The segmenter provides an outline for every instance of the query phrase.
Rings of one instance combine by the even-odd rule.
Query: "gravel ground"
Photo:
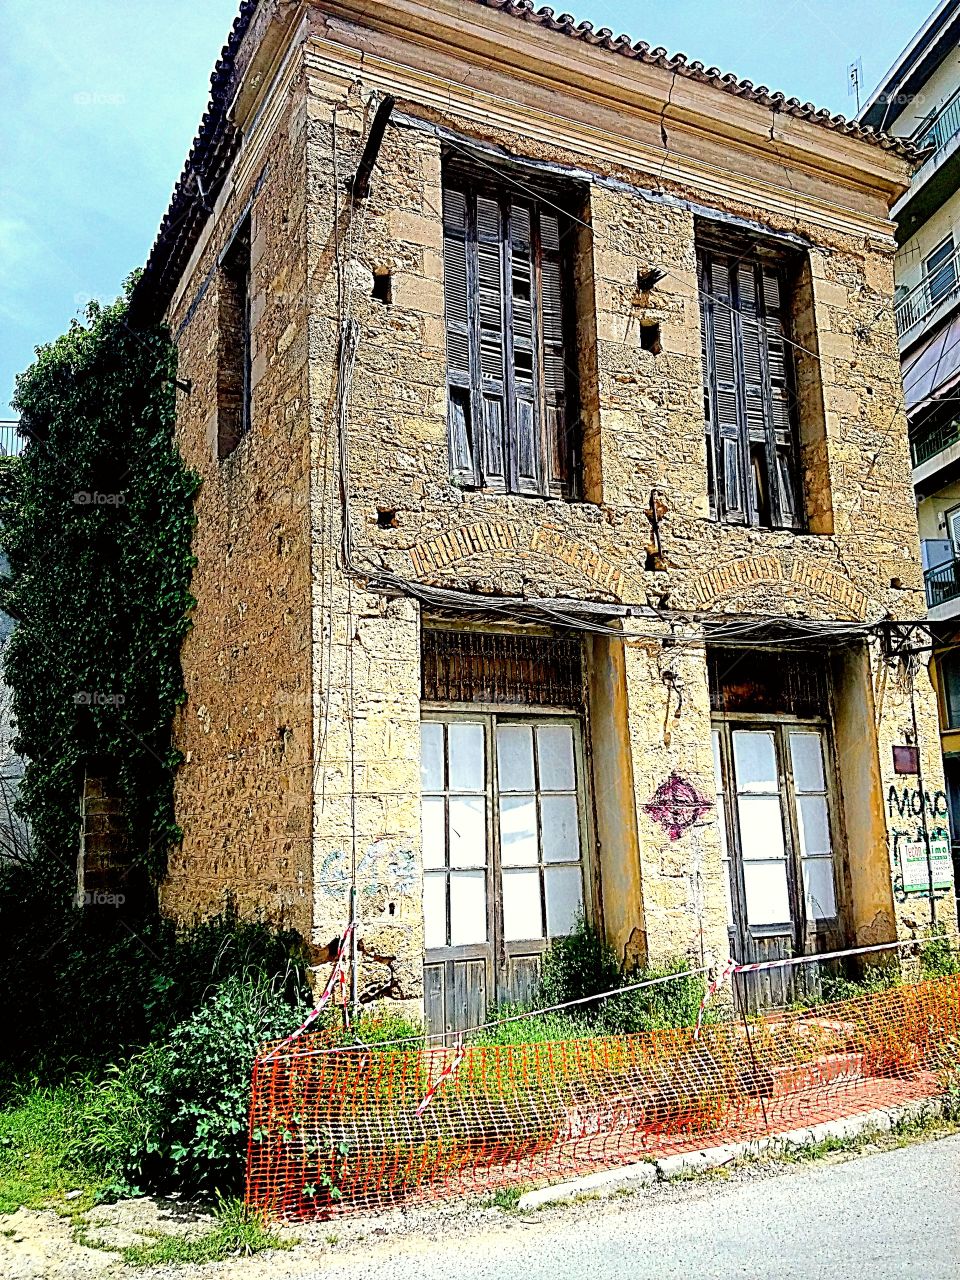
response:
[[[535,1280],[585,1274],[659,1280],[688,1275],[813,1280],[897,1277],[956,1280],[955,1240],[960,1238],[960,1135],[890,1150],[882,1141],[854,1156],[846,1153],[796,1165],[770,1161],[743,1164],[714,1176],[649,1186],[630,1193],[524,1213],[470,1205],[436,1205],[280,1229],[280,1234],[299,1241],[295,1248],[200,1266],[163,1266],[140,1270],[123,1263],[117,1252],[77,1245],[71,1222],[54,1211],[23,1211],[0,1218],[0,1276],[5,1280],[304,1280],[365,1280],[380,1269],[393,1280],[449,1280],[449,1276]],[[211,1220],[175,1203],[144,1199],[93,1209],[81,1222],[87,1235],[115,1248],[147,1238],[154,1232],[182,1234],[207,1230]]]

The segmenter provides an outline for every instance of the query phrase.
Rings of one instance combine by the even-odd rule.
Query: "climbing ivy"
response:
[[[17,623],[5,655],[5,677],[11,688],[18,751],[27,760],[19,804],[33,831],[33,880],[58,901],[67,903],[74,887],[79,837],[79,795],[85,761],[107,760],[123,803],[131,855],[155,880],[162,872],[168,848],[177,836],[172,799],[173,774],[178,761],[169,736],[175,707],[185,698],[179,651],[189,624],[193,499],[200,481],[183,463],[174,442],[176,352],[164,327],[134,328],[128,316],[130,280],[125,295],[111,305],[92,303],[61,337],[37,350],[35,362],[17,379],[14,404],[29,442],[20,460],[7,462],[0,473],[0,544],[8,559],[9,575],[0,585],[0,605]]]

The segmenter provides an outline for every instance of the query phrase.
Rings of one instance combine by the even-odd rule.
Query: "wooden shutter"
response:
[[[455,178],[445,187],[443,200],[449,449],[452,475],[464,483],[499,491],[560,497],[569,491],[572,468],[572,405],[566,369],[563,260],[561,245],[562,218],[533,201],[517,201],[497,188],[474,188],[469,178]]]
[[[535,281],[532,210],[529,206],[513,203],[509,207],[509,252],[511,285],[509,339],[512,406],[510,441],[510,488],[519,493],[535,494],[541,491],[540,472],[541,452],[536,397],[538,362],[536,358]]]
[[[544,482],[546,490],[554,496],[560,496],[569,487],[571,467],[571,433],[574,425],[570,422],[567,380],[563,294],[564,287],[560,220],[555,214],[542,212],[540,216],[541,274],[541,333],[544,433]]]
[[[715,430],[712,393],[713,379],[709,327],[710,323],[709,312],[708,290],[703,255],[697,254],[697,278],[701,301],[701,365],[704,394],[705,449],[707,466],[707,483],[710,514],[715,518],[718,514],[717,465],[715,447]]]
[[[731,523],[746,522],[777,527],[798,527],[800,522],[796,481],[796,445],[791,403],[790,369],[786,339],[785,290],[781,273],[774,265],[715,253],[699,254],[700,287],[708,296],[703,299],[702,349],[708,438],[708,469],[713,462],[712,506],[719,517]]]
[[[730,522],[747,522],[743,439],[744,431],[741,426],[741,401],[736,329],[734,321],[735,295],[729,260],[711,256],[707,261],[706,277],[710,296],[706,303],[709,322],[711,369],[711,387],[717,471],[717,504],[720,517]]]
[[[507,357],[505,347],[506,322],[504,288],[504,221],[500,203],[489,197],[479,194],[476,201],[477,304],[480,386],[482,408],[481,461],[481,484],[500,492],[507,488],[507,469],[505,453],[506,367]]]
[[[785,289],[781,273],[765,264],[762,270],[764,320],[770,413],[769,434],[773,464],[772,488],[776,522],[785,527],[799,527],[800,513],[797,498],[795,429],[791,410],[792,392],[790,380],[790,363],[786,340]]]
[[[463,190],[443,189],[444,256],[444,284],[448,393],[448,432],[451,475],[468,484],[479,483],[473,441],[473,406],[471,360],[471,317],[467,235],[468,231],[467,198]]]

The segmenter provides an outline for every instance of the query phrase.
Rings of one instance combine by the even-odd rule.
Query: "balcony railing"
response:
[[[912,463],[915,468],[926,462],[951,445],[960,442],[960,413],[948,421],[925,433],[919,433],[910,440]]]
[[[949,299],[956,299],[960,294],[960,246],[953,253],[936,267],[932,274],[924,276],[895,306],[895,314],[898,336],[902,337],[918,325],[941,304]]]
[[[960,597],[960,561],[953,559],[946,563],[927,570],[924,575],[927,604],[930,609],[940,606]]]
[[[921,149],[935,147],[934,158],[960,130],[960,90],[941,108],[932,121],[924,122],[916,132],[912,140]]]
[[[14,420],[0,420],[0,457],[18,457],[23,451],[26,442],[18,433],[18,422]]]

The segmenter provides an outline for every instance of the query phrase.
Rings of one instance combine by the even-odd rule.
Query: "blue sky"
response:
[[[144,261],[206,103],[210,73],[238,6],[238,0],[0,0],[0,317],[0,418],[8,417],[14,374],[31,362],[34,347],[59,335],[90,297],[114,298],[125,276]],[[687,55],[848,115],[855,110],[846,88],[846,65],[860,56],[869,90],[934,6],[934,0],[697,0],[552,0],[556,9]]]

